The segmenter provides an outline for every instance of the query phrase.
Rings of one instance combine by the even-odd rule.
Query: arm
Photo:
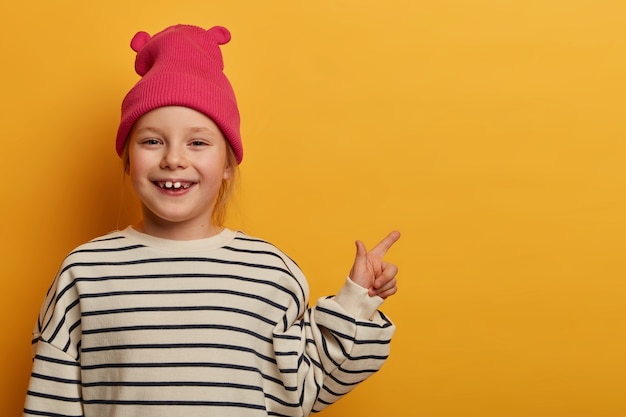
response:
[[[286,386],[296,385],[303,415],[319,411],[340,398],[379,369],[388,356],[390,341],[395,329],[390,320],[377,310],[385,298],[396,292],[395,276],[398,268],[382,261],[383,254],[399,237],[399,233],[393,232],[368,254],[362,242],[357,242],[357,256],[349,278],[335,297],[322,298],[284,333],[275,335],[275,347],[280,371],[297,368],[297,372],[289,375],[285,371]],[[299,351],[298,357],[292,354]]]
[[[24,409],[24,416],[54,416],[83,417],[83,411],[80,364],[78,358],[77,330],[80,326],[80,314],[78,310],[76,301],[78,297],[73,284],[61,285],[64,275],[58,275],[47,295],[42,307],[37,324],[33,333],[33,364]]]
[[[36,354],[33,361],[33,366],[24,409],[24,416],[39,416],[43,415],[54,416],[82,417],[83,413],[81,393],[80,366],[76,360],[61,350],[46,342],[38,341]]]

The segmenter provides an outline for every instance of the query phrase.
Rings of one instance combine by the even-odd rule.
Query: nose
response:
[[[184,150],[177,146],[170,145],[165,148],[163,156],[161,163],[161,168],[166,169],[183,169],[187,167],[188,163]]]

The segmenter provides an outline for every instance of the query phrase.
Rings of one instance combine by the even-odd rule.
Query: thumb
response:
[[[363,242],[357,240],[355,243],[356,247],[356,251],[355,260],[349,275],[352,281],[368,289],[371,284],[367,278],[367,265],[368,261],[367,256],[367,250]]]
[[[355,261],[360,260],[361,262],[365,262],[367,257],[367,250],[364,243],[362,241],[358,240],[356,242],[355,240],[356,252],[356,256]]]

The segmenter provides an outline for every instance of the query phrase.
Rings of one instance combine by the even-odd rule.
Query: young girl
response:
[[[400,235],[393,231],[370,252],[357,240],[355,262],[345,283],[336,296],[320,299],[312,309],[308,307],[308,284],[301,270],[289,257],[268,242],[222,227],[224,205],[243,155],[239,129],[239,116],[234,94],[224,73],[220,46],[230,41],[230,32],[218,26],[208,30],[179,24],[152,36],[140,31],[130,44],[137,53],[135,69],[142,77],[124,99],[116,146],[133,187],[142,204],[142,222],[83,244],[66,257],[44,302],[34,333],[34,362],[24,413],[29,416],[238,416],[304,416],[324,409],[380,368],[387,356],[394,325],[377,309],[384,299],[396,292],[396,267],[382,258]]]

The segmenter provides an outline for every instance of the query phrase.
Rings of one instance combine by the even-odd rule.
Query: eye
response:
[[[195,147],[199,147],[208,146],[211,144],[205,140],[200,139],[196,139],[191,141],[190,142],[190,146]]]
[[[145,138],[140,141],[141,144],[148,145],[158,145],[162,142],[156,138]]]

